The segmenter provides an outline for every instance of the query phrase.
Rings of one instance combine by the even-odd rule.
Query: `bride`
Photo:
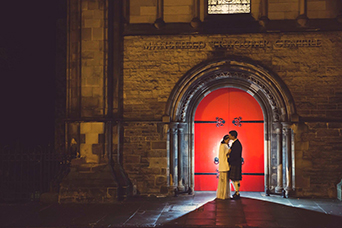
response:
[[[217,198],[220,199],[230,199],[230,185],[228,175],[229,168],[228,159],[229,154],[230,150],[228,146],[229,139],[229,135],[225,135],[222,140],[220,145],[218,159],[219,157],[219,166],[218,170],[219,172],[219,180],[217,190]]]

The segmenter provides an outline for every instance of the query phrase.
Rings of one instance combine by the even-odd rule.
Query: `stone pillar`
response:
[[[285,196],[288,198],[292,191],[292,162],[291,143],[291,131],[290,124],[288,123],[283,123],[283,128],[285,136],[285,145],[286,163],[286,179]]]
[[[282,156],[283,156],[282,150],[283,151],[283,141],[282,126],[279,122],[274,125],[275,127],[276,136],[277,152],[277,185],[275,189],[275,192],[278,193],[282,193],[283,189],[283,160]]]
[[[184,174],[184,169],[185,163],[184,158],[186,153],[184,145],[185,143],[185,130],[186,124],[182,123],[181,122],[178,126],[178,186],[179,190],[183,191],[185,187],[184,185],[185,181]]]
[[[193,28],[197,28],[199,27],[201,23],[200,16],[200,0],[194,0],[193,7],[194,16],[191,22],[190,23]]]
[[[178,184],[178,123],[171,123],[170,126],[170,153],[171,157],[170,164],[170,174],[172,178],[172,182],[169,184],[176,187]]]
[[[157,0],[157,18],[155,22],[154,21],[154,26],[158,29],[162,28],[165,24],[165,23],[163,19],[163,13],[164,1],[162,0]]]
[[[340,23],[342,23],[342,1],[337,1],[338,12],[339,12],[336,18],[338,19],[336,20]]]
[[[270,189],[271,171],[271,154],[270,152],[266,152],[265,157],[264,155],[265,160],[265,164],[264,168],[265,172],[264,181],[265,179],[265,192],[266,196],[270,196]],[[265,136],[267,140],[266,141],[267,145],[265,145],[267,149],[271,147],[271,143],[269,139],[268,138],[268,132]]]
[[[259,24],[264,28],[266,28],[267,24],[269,20],[268,15],[268,0],[261,0],[260,4],[261,4],[260,16],[259,20]]]
[[[308,22],[307,11],[307,0],[299,0],[299,15],[296,20],[298,25],[301,27],[306,27]]]
[[[123,18],[124,22],[126,25],[129,24],[130,20],[129,22],[130,14],[130,0],[123,0]]]

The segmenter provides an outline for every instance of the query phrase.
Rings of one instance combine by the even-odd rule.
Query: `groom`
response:
[[[240,199],[240,195],[239,191],[240,187],[240,182],[242,179],[242,173],[241,169],[242,163],[242,146],[240,142],[237,138],[238,133],[234,130],[233,130],[229,132],[229,139],[233,141],[231,146],[230,149],[231,150],[229,154],[228,162],[230,166],[229,177],[231,180],[234,186],[235,192],[232,198],[231,199],[235,200]]]

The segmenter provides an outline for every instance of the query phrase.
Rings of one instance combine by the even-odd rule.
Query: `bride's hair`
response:
[[[223,142],[229,138],[229,135],[225,135],[223,138],[223,140],[221,142],[222,144],[226,142]]]

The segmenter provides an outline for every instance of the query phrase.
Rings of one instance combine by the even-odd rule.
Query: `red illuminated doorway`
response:
[[[242,167],[243,178],[241,182],[241,191],[264,191],[264,133],[263,114],[260,105],[251,95],[244,91],[232,88],[223,88],[214,91],[207,95],[199,104],[196,110],[195,117],[195,150],[194,154],[195,160],[195,191],[215,191],[218,183],[217,172],[218,165],[214,163],[215,157],[218,157],[218,148],[223,136],[231,130],[236,130],[238,133],[238,138],[242,144],[243,148],[242,155],[245,161]]]

